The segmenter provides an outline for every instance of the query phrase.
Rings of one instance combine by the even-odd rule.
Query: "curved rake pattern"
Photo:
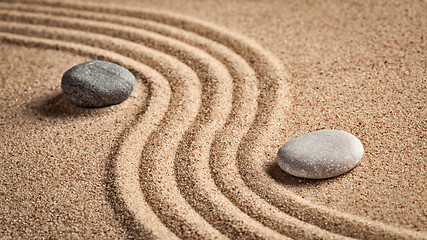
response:
[[[120,220],[135,237],[168,239],[179,238],[206,238],[283,239],[288,237],[307,239],[350,238],[423,238],[418,232],[401,229],[332,210],[306,201],[276,182],[263,170],[262,163],[263,151],[273,137],[280,120],[285,114],[288,106],[286,76],[281,64],[275,57],[251,40],[217,26],[191,18],[152,11],[104,7],[93,4],[78,4],[56,1],[0,1],[0,41],[32,46],[53,48],[93,56],[118,63],[145,77],[150,90],[148,110],[136,116],[121,143],[113,162],[112,173],[113,188],[120,203],[115,208],[118,215],[127,215]]]

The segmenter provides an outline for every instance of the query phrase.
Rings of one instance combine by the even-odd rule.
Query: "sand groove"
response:
[[[184,73],[181,77],[178,73],[171,76],[175,81],[182,79],[181,86],[176,86],[179,89],[184,89],[182,97],[175,93],[175,103],[169,108],[175,110],[165,117],[169,120],[165,127],[171,129],[176,124],[175,132],[159,133],[168,135],[168,137],[160,137],[157,141],[162,142],[163,138],[174,139],[170,136],[175,136],[175,145],[179,142],[180,135],[185,131],[187,125],[191,123],[191,114],[197,113],[199,102],[197,93],[199,90],[198,78]],[[28,24],[22,32],[33,35],[41,35],[45,37],[53,37],[56,33],[60,32],[59,36],[63,37],[68,36],[68,40],[80,41],[84,41],[88,44],[107,44],[111,48],[117,47],[117,51],[127,44],[123,42],[117,43],[118,39],[109,39],[105,37],[87,35],[87,36],[77,31],[66,31],[56,28],[39,27],[37,31],[31,31]],[[170,75],[169,71],[175,70],[177,71],[185,69],[187,67],[172,59],[168,60],[172,63],[168,64],[165,56],[157,65],[165,67],[164,71],[168,71],[165,75]],[[176,204],[177,198],[163,198],[168,192],[163,192],[159,198],[163,199],[164,205],[170,206],[179,205],[180,207],[178,210],[183,212],[180,216],[185,213],[192,213],[191,207],[183,210],[183,206],[187,203],[183,200]],[[146,174],[151,175],[157,171],[159,173],[152,175],[159,178],[163,173],[167,180],[165,184],[169,185],[173,185],[174,179],[169,177],[174,175],[169,174],[162,169],[157,169],[153,165]],[[128,43],[133,48],[126,50],[129,52],[133,51],[131,55],[139,60],[147,62],[150,59],[142,59],[144,52],[138,50],[144,47]],[[210,226],[202,227],[203,219],[198,219],[194,217],[184,219],[194,221],[193,225],[198,227],[192,227],[196,230],[209,229]],[[166,159],[156,161],[154,156],[147,162],[154,163],[165,162]],[[10,24],[8,27],[18,31],[20,24]],[[152,51],[145,55],[155,56],[160,54]],[[164,189],[163,180],[158,186],[157,190]],[[154,179],[150,179],[149,183],[155,185],[159,182]],[[153,192],[146,194],[149,198],[154,197]],[[209,232],[215,232],[215,230],[205,230]],[[170,152],[162,148],[161,151]],[[149,153],[149,149],[143,151]],[[167,218],[163,217],[164,221],[167,221]],[[208,76],[215,76],[215,73]],[[180,114],[171,114],[176,112]],[[172,84],[172,88],[176,87]],[[151,142],[155,142],[153,138]],[[166,147],[171,147],[171,144]],[[173,166],[169,169],[174,169]],[[167,200],[172,199],[172,202]],[[175,189],[175,192],[179,190]]]
[[[224,107],[224,104],[219,104],[220,102],[219,100],[227,101],[231,103],[231,92],[227,98],[224,95],[216,97],[217,101],[212,102],[213,108],[206,107],[211,111],[210,116],[203,116],[209,113],[201,113],[198,122],[200,124],[195,124],[194,128],[201,129],[206,133],[200,135],[208,135],[209,131],[205,131],[213,127],[219,128],[218,126],[214,126],[215,121],[222,116],[226,115],[224,109],[227,109],[227,107]],[[231,84],[231,79],[227,85],[222,87],[215,91],[221,93],[226,93],[232,89]],[[257,228],[255,226],[259,225],[257,222],[253,222],[253,226],[249,227],[245,227],[246,231],[254,232]],[[209,89],[216,89],[212,86],[207,84],[207,87],[204,87],[206,93],[213,92]],[[264,231],[258,231],[258,235],[260,233],[269,232],[269,230],[261,226],[259,227]],[[252,220],[250,218],[243,221],[240,219],[235,220],[234,222],[247,222]],[[172,218],[175,214],[173,215],[164,217],[165,221]],[[221,67],[215,67],[216,72],[221,73]],[[212,72],[207,76],[212,76],[215,78],[216,73]],[[222,78],[228,79],[226,74],[222,72]],[[205,144],[208,142],[202,141],[205,145],[205,146],[209,147],[209,144]],[[219,203],[216,205],[222,206],[225,204],[223,203]],[[202,182],[199,178],[194,180],[197,181]],[[31,21],[34,22],[34,18],[31,18]],[[211,98],[215,95],[210,94]],[[215,186],[212,181],[211,185]],[[207,124],[203,124],[203,122],[207,122]],[[206,151],[207,155],[210,151]],[[208,118],[208,121],[203,119]],[[200,60],[196,62],[202,62]],[[234,210],[238,210],[236,207]],[[185,225],[184,223],[181,224]],[[213,133],[212,136],[213,138]],[[183,164],[186,165],[188,164]],[[172,204],[167,204],[170,205]],[[165,212],[168,213],[170,212]]]
[[[234,232],[238,231],[242,233],[246,232],[254,234],[254,236],[262,237],[262,235],[271,231],[255,222],[243,214],[239,214],[240,211],[218,193],[214,193],[215,185],[210,181],[210,185],[204,184],[196,185],[199,192],[195,193],[196,188],[189,188],[184,186],[193,184],[187,181],[186,184],[180,184],[182,185],[181,189],[186,190],[193,190],[191,197],[185,197],[189,202],[193,202],[192,206],[196,207],[200,206],[200,202],[204,200],[210,202],[203,205],[215,206],[216,211],[206,211],[206,208],[202,207],[197,210],[200,212],[204,212],[204,217],[208,219],[213,224],[220,222],[219,220],[231,220],[236,214],[238,218],[232,222],[238,224],[233,224],[230,226],[224,226],[217,224],[217,228],[221,229],[222,227],[226,227],[225,232]],[[296,237],[302,234],[307,237],[313,238],[320,230],[313,227],[310,227],[305,224],[301,223],[285,214],[283,214],[276,210],[276,211],[279,216],[274,216],[277,222],[281,222],[283,227],[278,227],[261,218],[260,221],[268,225],[276,228],[284,234]],[[221,134],[222,137],[230,135],[242,125],[246,125],[246,129],[250,121],[241,121],[240,118],[244,119],[248,117],[245,112],[256,112],[254,111],[247,111],[246,107],[253,108],[257,104],[248,105],[248,103],[255,100],[254,96],[244,93],[235,98],[235,116],[233,120],[229,122],[229,128],[226,134]],[[34,23],[46,23],[64,26],[64,25],[68,24],[67,26],[75,28],[77,27],[74,21],[68,18],[60,18],[52,20],[52,18],[44,17],[40,19],[38,15],[26,14],[17,16],[10,13],[9,12],[8,17],[17,17],[18,20],[24,17],[24,20]],[[187,177],[195,175],[192,173],[197,173],[196,169],[207,169],[208,167],[207,162],[202,168],[196,168],[193,166],[192,171],[185,171],[185,169],[179,169],[179,170],[188,174],[188,176],[183,175],[182,175],[181,179],[204,183],[201,178],[193,177],[197,179],[190,179]],[[219,141],[224,143],[218,147],[218,152],[224,151],[226,153],[230,154],[236,152],[232,145],[227,143],[231,139],[223,139]],[[89,26],[85,23],[80,23],[79,27],[84,24],[84,29],[94,31],[100,31],[101,26],[95,27],[100,24],[92,22],[88,22]],[[205,48],[209,48],[214,42],[207,40],[199,39]],[[198,154],[200,161],[188,161],[200,164],[205,163],[202,159],[206,159],[201,154]],[[245,130],[239,136],[231,142],[238,143],[233,145],[236,149],[238,145],[239,140],[235,140],[241,138]],[[197,129],[202,129],[206,133],[209,128],[200,123]],[[122,32],[115,34],[111,30],[111,26],[108,25],[109,33],[118,36],[124,35]],[[246,64],[242,72],[251,72],[252,70]],[[305,227],[313,228],[312,229],[307,236],[307,232],[301,229]],[[113,24],[113,28],[117,31],[124,28],[115,27],[115,29]],[[219,47],[221,51],[216,51],[219,52],[223,51],[227,48]],[[134,33],[138,33],[138,29],[132,29]],[[228,173],[232,173],[236,168],[232,168]],[[211,199],[217,199],[222,198],[221,202],[217,200],[213,201]],[[184,162],[183,166],[187,166],[189,164]],[[209,177],[205,175],[203,179],[208,179]],[[65,20],[65,23],[58,21],[60,20]],[[180,34],[175,30],[175,35]],[[238,97],[244,97],[243,101]],[[229,161],[226,157],[223,161]],[[271,212],[270,207],[262,210],[268,209]],[[270,235],[275,235],[273,231]],[[241,222],[245,223],[242,227]],[[188,36],[188,32],[184,35]],[[324,236],[320,233],[320,237]],[[193,37],[189,39],[195,39]],[[206,143],[204,140],[202,143]],[[206,151],[207,154],[210,151]],[[255,79],[254,75],[252,78]],[[285,222],[288,224],[283,224]]]
[[[253,224],[245,227],[244,226],[245,231],[252,232],[256,231],[259,228],[264,231],[257,231],[259,236],[259,234],[264,234],[270,232],[270,230],[269,230],[264,227],[260,226],[259,223],[255,222],[252,220]],[[208,125],[213,125],[211,124],[215,121],[212,121],[218,118],[218,116],[223,115],[224,111],[224,106],[214,102],[212,105],[215,106],[216,111],[217,113],[211,117],[209,118],[207,126]],[[33,14],[30,18],[23,20],[27,20],[33,22],[46,22],[46,18],[42,19],[41,21],[37,21],[37,20]],[[237,219],[233,222],[243,222],[245,223],[249,221],[250,223],[251,219],[249,218],[248,220],[247,216],[243,215],[243,219]],[[217,92],[226,92],[232,89],[233,88],[229,85],[230,86],[225,86],[218,90]],[[201,125],[202,126],[203,126],[202,122],[206,122],[207,121],[202,119],[206,118],[202,115],[207,115],[202,113],[200,118],[199,121]],[[204,129],[205,133],[207,128],[208,130],[209,128],[208,126],[200,128],[199,124],[196,124],[196,125],[198,129]],[[227,96],[225,99],[222,95],[216,98],[221,100],[223,99],[227,100]],[[224,202],[217,203],[218,206],[224,206]],[[213,87],[209,85],[209,88],[205,88],[206,92],[210,92],[208,90]],[[228,97],[231,104],[231,94],[229,94],[230,96]],[[218,72],[219,67],[215,67],[216,71]],[[234,207],[234,211],[238,211],[238,209]],[[270,235],[274,235],[274,233],[270,233]],[[214,76],[216,75],[214,74],[209,74]],[[10,13],[9,16],[13,16]],[[209,151],[205,152],[209,154]],[[241,230],[240,230],[240,232],[245,232]],[[260,227],[256,227],[258,224],[259,226]],[[221,77],[224,78],[224,75]],[[211,111],[212,113],[212,109],[210,109]],[[195,181],[199,181],[201,180],[197,180]],[[246,221],[242,221],[246,219]],[[214,186],[213,182],[212,185]],[[203,143],[205,143],[204,140]],[[241,225],[240,228],[242,228]],[[22,14],[21,17],[23,16]],[[223,210],[225,209],[220,209]]]
[[[231,89],[231,87],[229,86],[225,86],[227,87],[222,87],[219,92],[227,92],[227,89]],[[12,24],[13,25],[9,25],[9,27],[15,27],[15,31],[16,30],[16,26]],[[36,33],[29,31],[26,33],[36,34]],[[221,95],[220,97],[217,98],[219,99],[224,99]],[[96,42],[92,40],[94,40],[95,39],[91,39],[92,43]],[[62,36],[63,36],[67,34],[63,34]],[[59,31],[57,28],[56,31]],[[228,99],[226,98],[225,98],[226,101]],[[220,109],[224,109],[222,108],[217,108]],[[46,33],[46,29],[42,29],[45,30]],[[215,115],[214,120],[216,117]],[[208,86],[211,87],[213,86]],[[213,73],[212,75],[214,75]],[[218,68],[217,69],[218,71]]]
[[[194,78],[193,83],[198,81],[197,76],[188,67],[164,54],[162,59],[160,52],[159,54],[152,50],[149,50],[149,54],[137,49],[143,49],[143,47],[135,44],[134,48],[125,50],[133,55],[134,58],[138,54],[138,60],[145,62],[149,62],[154,65],[156,60],[157,62],[155,67],[162,71],[162,74],[169,77],[168,79],[172,79],[172,88],[182,89],[180,86],[175,86],[174,82],[181,80],[183,84],[188,85],[187,89],[183,88],[190,91],[184,91],[182,94],[188,93],[188,96],[182,97],[178,95],[182,93],[174,91],[175,98],[180,98],[175,101],[175,106],[171,107],[173,109],[178,105],[185,105],[190,102],[196,100],[190,100],[193,98],[197,98],[197,94],[198,90],[197,85],[193,87],[187,83]],[[77,31],[73,31],[72,34],[68,34],[71,39],[84,41],[85,40],[89,43],[95,44],[97,42],[101,45],[108,44],[110,48],[117,46],[117,51],[121,50],[123,52],[125,44],[121,43],[116,44],[106,41],[105,37],[100,37],[96,38],[96,36],[91,38]],[[44,36],[55,35],[55,34],[62,31],[61,37],[67,36],[67,33],[61,29],[53,29],[44,27],[40,28],[36,31],[32,31],[27,27],[20,28],[22,31],[33,36],[35,35]],[[15,32],[17,32],[20,24],[7,24],[7,28],[14,28]],[[149,59],[157,55],[159,55],[159,59],[151,60]],[[146,59],[142,59],[144,54],[148,56]],[[192,106],[192,109],[198,109],[198,107]]]
[[[420,234],[412,231],[393,227],[335,211],[306,201],[274,181],[263,169],[264,149],[273,138],[278,122],[284,115],[287,104],[285,74],[279,61],[252,41],[223,29],[194,19],[149,11],[101,7],[96,5],[63,3],[52,1],[37,1],[41,6],[30,4],[0,5],[5,8],[23,10],[28,12],[0,11],[0,31],[80,43],[123,53],[136,61],[146,63],[166,77],[171,82],[172,92],[170,107],[161,104],[159,113],[155,107],[151,108],[134,122],[117,155],[117,188],[123,194],[127,209],[141,226],[146,236],[153,238],[175,237],[174,234],[184,238],[222,238],[226,235],[250,238],[281,238],[277,232],[296,238],[345,238],[336,234],[347,234],[351,237],[422,238]],[[58,41],[16,36],[2,33],[2,39],[20,43],[35,42],[59,46]],[[62,28],[72,28],[98,33],[92,34]],[[70,17],[41,16],[40,12]],[[65,9],[54,10],[48,6],[59,6]],[[255,86],[258,80],[260,95]],[[109,13],[97,15],[94,11]],[[32,24],[11,23],[15,21]],[[76,18],[99,20],[81,20]]]
[[[127,67],[140,76],[144,76],[151,88],[150,98],[148,107],[144,114],[137,117],[139,121],[135,129],[144,127],[147,134],[153,130],[166,111],[169,101],[170,90],[167,82],[162,75],[141,63],[113,52],[101,49],[79,44],[33,37],[29,37],[1,32],[0,37],[2,42],[8,42],[27,46],[53,48],[98,58],[118,63]],[[132,182],[134,176],[130,173],[129,169],[125,172],[120,171],[121,165],[130,164],[135,164],[129,161],[133,158],[126,158],[129,154],[125,148],[133,145],[123,145],[119,151],[125,152],[117,158],[118,171],[113,173],[117,178],[117,194],[121,199],[118,201],[123,201],[126,206],[121,206],[117,203],[120,210],[123,214],[123,210],[129,211],[132,216],[136,218],[136,221],[142,221],[147,229],[140,229],[144,232],[143,236],[157,237],[162,238],[173,238],[174,236],[167,228],[163,226],[157,217],[146,204],[144,200],[135,196],[138,191],[133,190]],[[146,136],[138,134],[141,141],[144,142]],[[134,135],[136,131],[131,128],[129,136]],[[131,137],[127,137],[124,141],[130,142]],[[138,153],[131,150],[132,154]],[[139,145],[142,142],[135,142]]]

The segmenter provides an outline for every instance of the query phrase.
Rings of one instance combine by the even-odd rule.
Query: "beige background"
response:
[[[289,74],[289,83],[291,105],[275,142],[269,147],[270,158],[265,161],[265,169],[272,177],[308,200],[345,212],[396,226],[422,231],[427,231],[426,158],[426,107],[427,3],[423,1],[189,1],[145,1],[98,1],[171,12],[191,16],[223,26],[255,40],[281,60]],[[36,236],[45,231],[62,236],[89,237],[93,235],[116,238],[124,234],[110,206],[104,178],[108,159],[126,121],[147,95],[145,85],[139,84],[129,100],[120,105],[92,111],[75,108],[60,96],[60,78],[63,72],[73,65],[90,59],[69,53],[0,43],[0,94],[1,108],[0,123],[1,195],[0,225],[6,226],[6,236]],[[274,164],[275,153],[280,145],[299,135],[321,129],[338,129],[352,133],[362,141],[365,151],[361,164],[348,174],[332,179],[317,181],[297,179],[282,173]]]

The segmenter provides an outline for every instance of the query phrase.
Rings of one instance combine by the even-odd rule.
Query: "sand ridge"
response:
[[[311,239],[356,237],[361,238],[422,238],[421,234],[410,230],[400,229],[329,209],[304,200],[274,181],[263,169],[262,163],[258,160],[263,158],[264,148],[272,139],[280,121],[285,116],[288,103],[287,77],[280,62],[254,42],[244,37],[215,26],[194,19],[149,11],[104,8],[97,5],[62,3],[51,1],[38,1],[35,5],[1,3],[9,11],[0,11],[1,26],[1,37],[3,41],[36,46],[51,47],[99,56],[119,63],[133,70],[138,69],[135,62],[143,62],[157,71],[139,67],[138,73],[149,79],[152,94],[148,110],[136,118],[114,157],[117,162],[113,168],[114,175],[112,179],[115,190],[129,216],[132,226],[138,229],[133,235],[155,238],[236,238],[283,238],[285,234],[290,237]],[[127,56],[126,60],[117,60],[109,53],[97,49],[108,49]],[[92,11],[110,13],[105,15],[88,14]],[[143,70],[153,75],[145,76]],[[138,19],[146,18],[151,21],[142,21]],[[66,17],[56,17],[65,13]],[[123,17],[121,14],[137,18]]]

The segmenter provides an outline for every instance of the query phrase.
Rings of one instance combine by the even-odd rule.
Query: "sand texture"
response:
[[[427,1],[242,1],[187,0],[142,2],[134,0],[117,1],[0,0],[0,160],[0,239],[360,239],[427,239],[426,107]],[[360,164],[352,171],[336,178],[321,180],[299,179],[284,173],[275,162],[277,151],[282,144],[300,135],[322,129],[344,130],[359,137],[366,151]],[[61,74],[74,65],[94,59],[109,61],[124,66],[134,73],[137,83],[129,99],[120,104],[104,108],[87,109],[74,106],[65,99],[60,87]]]

